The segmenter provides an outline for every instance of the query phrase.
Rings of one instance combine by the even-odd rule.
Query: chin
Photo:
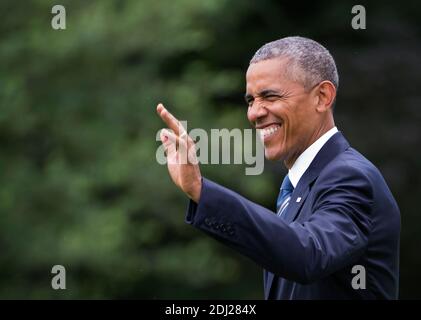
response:
[[[282,152],[279,151],[281,150],[270,150],[270,148],[265,148],[265,158],[270,161],[278,161],[283,160]]]

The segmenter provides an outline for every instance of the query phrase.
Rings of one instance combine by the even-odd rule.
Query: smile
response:
[[[264,128],[258,130],[261,138],[262,138],[263,142],[267,140],[277,132],[281,126],[280,124],[272,124]]]
[[[262,129],[258,129],[259,133],[262,138],[265,138],[274,134],[281,126],[280,124],[272,124]]]

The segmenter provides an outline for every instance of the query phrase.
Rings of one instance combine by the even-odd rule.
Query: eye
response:
[[[277,95],[269,95],[265,97],[266,100],[273,101],[279,99],[277,98],[281,98]]]
[[[246,99],[246,104],[247,102],[248,107],[251,107],[253,103],[254,99],[250,98],[252,99]]]

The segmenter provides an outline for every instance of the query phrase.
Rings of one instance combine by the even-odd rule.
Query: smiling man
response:
[[[275,211],[269,210],[201,176],[200,169],[195,158],[195,146],[183,127],[162,105],[158,105],[157,112],[172,131],[162,129],[161,138],[167,153],[169,173],[175,184],[191,198],[185,221],[237,251],[247,256],[264,268],[264,294],[266,299],[394,299],[398,298],[400,215],[398,207],[381,174],[373,164],[351,147],[334,123],[333,110],[339,81],[335,62],[328,50],[315,41],[301,37],[288,37],[266,44],[258,50],[252,59],[246,75],[247,87],[248,119],[258,130],[264,143],[266,159],[285,163],[288,173],[281,183]],[[177,163],[183,152],[188,154],[189,164]],[[356,266],[363,271],[356,286],[354,270]]]

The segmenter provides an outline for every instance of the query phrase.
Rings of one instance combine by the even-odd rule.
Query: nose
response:
[[[268,111],[265,106],[257,101],[254,101],[252,105],[248,108],[247,116],[249,121],[254,124],[260,119],[265,117],[268,113]]]

